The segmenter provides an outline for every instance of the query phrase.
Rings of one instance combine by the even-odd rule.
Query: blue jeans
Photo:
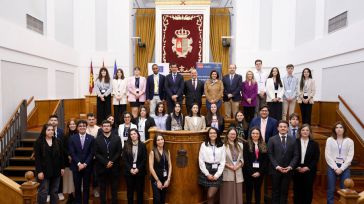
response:
[[[350,172],[349,168],[343,171],[341,175],[336,175],[335,171],[332,168],[328,167],[327,174],[328,187],[327,192],[327,204],[334,204],[334,195],[336,188],[336,179],[339,178],[340,180],[340,188],[343,189],[344,189],[344,180],[348,178],[350,178]],[[337,165],[340,166],[342,165]]]
[[[42,181],[38,180],[39,183],[40,181],[40,185],[38,189],[38,197],[37,199],[39,204],[46,204],[47,202],[46,203],[48,193],[49,191],[50,199],[50,204],[57,204],[58,202],[58,190],[60,181],[60,177],[55,177],[53,178],[44,178]]]

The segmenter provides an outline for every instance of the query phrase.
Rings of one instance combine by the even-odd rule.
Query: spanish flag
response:
[[[90,95],[92,94],[94,86],[94,78],[93,71],[92,62],[91,60],[90,70],[89,85],[89,91]]]

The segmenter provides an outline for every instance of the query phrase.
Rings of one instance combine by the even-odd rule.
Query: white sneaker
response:
[[[97,198],[100,196],[98,190],[95,189],[94,192],[94,197]]]
[[[58,197],[60,201],[63,201],[65,198],[63,194],[64,193],[58,193]]]
[[[46,201],[47,203],[50,202],[50,195],[47,195],[47,200]]]

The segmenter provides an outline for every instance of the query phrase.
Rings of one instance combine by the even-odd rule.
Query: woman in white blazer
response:
[[[282,106],[284,90],[284,86],[281,80],[279,70],[277,67],[273,67],[266,81],[266,91],[267,97],[266,101],[270,111],[269,115],[277,120],[281,120],[282,116]]]
[[[113,90],[112,91],[113,100],[114,114],[116,128],[121,122],[122,114],[126,111],[127,107],[127,83],[125,79],[124,73],[122,69],[117,69],[117,71],[112,83]]]
[[[244,164],[243,153],[243,144],[238,141],[237,134],[237,130],[233,127],[228,129],[227,134],[224,140],[225,152],[226,152],[225,167],[223,173],[223,182],[221,186],[220,195],[220,203],[239,204],[243,203],[243,181],[244,181],[242,168]]]
[[[144,105],[144,103],[146,99],[146,92],[145,94],[146,88],[146,81],[145,77],[140,76],[140,68],[135,66],[134,71],[134,76],[133,76],[129,78],[127,88],[128,86],[128,100],[130,103],[133,118],[137,118],[138,116],[139,105]]]
[[[302,124],[306,123],[311,125],[311,120],[312,106],[314,102],[314,96],[316,91],[315,82],[312,78],[312,74],[310,69],[309,68],[305,68],[302,72],[300,84],[299,95],[297,101],[300,105],[302,120]]]
[[[124,123],[119,125],[118,132],[118,134],[121,139],[122,147],[124,147],[124,142],[127,140],[131,129],[137,129],[137,125],[133,124],[131,121],[132,118],[131,113],[127,112],[124,112],[123,115],[123,119]]]

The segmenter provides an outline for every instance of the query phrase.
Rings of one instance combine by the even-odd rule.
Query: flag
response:
[[[90,70],[89,85],[89,93],[92,94],[94,86],[94,78],[93,71],[92,62],[91,60]]]
[[[114,73],[113,74],[114,78],[115,78],[117,71],[117,66],[116,61],[115,59],[114,68]]]

